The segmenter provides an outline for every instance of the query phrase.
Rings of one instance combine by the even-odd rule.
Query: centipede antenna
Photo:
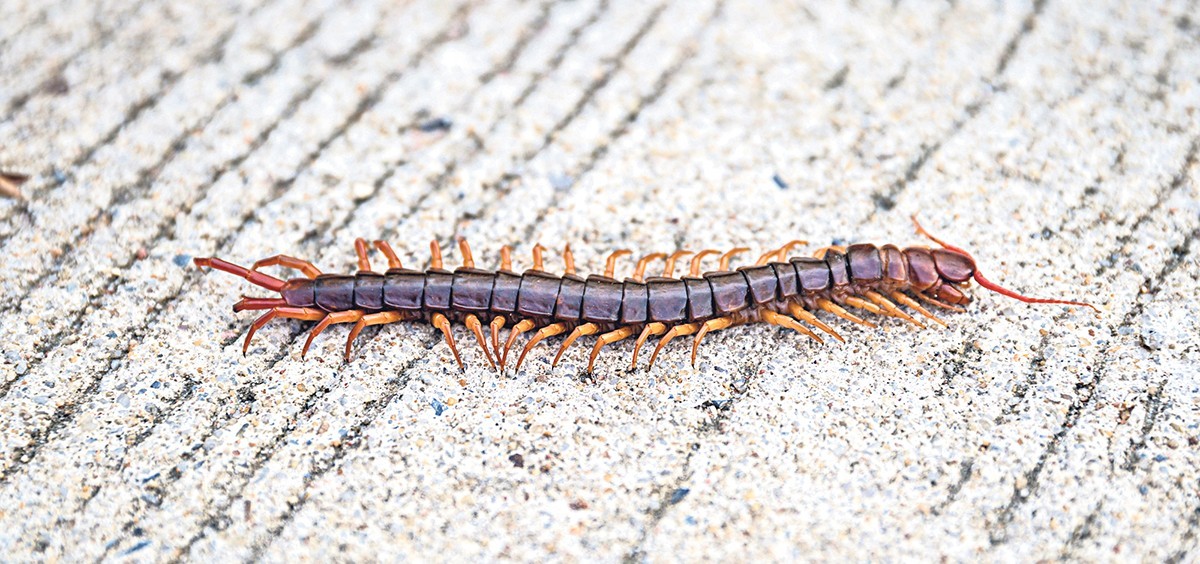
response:
[[[1040,303],[1078,306],[1091,308],[1095,313],[1101,313],[1094,305],[1084,302],[1058,299],[1036,298],[1025,296],[1016,292],[1002,287],[986,279],[977,267],[975,268],[973,277],[982,287],[1008,297],[1027,303]],[[944,248],[963,254],[974,262],[974,258],[966,250],[948,244],[933,235],[923,228],[918,219],[916,213],[911,218],[918,233],[930,239]]]
[[[204,267],[212,268],[233,274],[243,278],[256,285],[272,291],[280,291],[285,285],[284,281],[269,275],[263,273],[250,270],[238,265],[213,257],[209,258],[201,257],[194,258],[194,263],[197,267],[206,268]]]

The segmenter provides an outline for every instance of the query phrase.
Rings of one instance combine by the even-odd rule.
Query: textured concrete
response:
[[[0,553],[8,560],[456,559],[685,560],[711,559],[1192,560],[1200,533],[1200,162],[1200,24],[1188,2],[882,2],[766,4],[754,0],[517,2],[346,0],[36,2],[13,0],[0,29],[0,172],[30,176],[20,200],[0,198]],[[746,246],[757,252],[798,237],[819,245],[855,241],[918,243],[907,218],[917,211],[934,231],[973,251],[989,277],[1032,295],[1087,298],[1103,311],[1027,305],[976,288],[967,314],[946,314],[950,327],[919,330],[888,319],[876,330],[831,320],[848,342],[818,345],[776,327],[742,327],[709,335],[692,369],[682,338],[649,370],[627,371],[632,344],[614,344],[586,379],[586,343],[550,368],[555,339],[538,349],[519,374],[496,375],[460,327],[465,374],[429,326],[406,324],[365,331],[352,363],[340,361],[345,326],[327,330],[302,362],[303,322],[277,322],[262,330],[245,358],[239,341],[254,317],[229,310],[239,295],[257,290],[232,276],[197,272],[189,258],[214,254],[242,263],[281,252],[309,258],[326,271],[351,270],[355,236],[387,238],[410,264],[425,264],[428,241],[469,237],[479,261],[491,267],[502,244],[513,244],[523,267],[533,244],[571,244],[584,270],[595,271],[614,247],[642,252]]]

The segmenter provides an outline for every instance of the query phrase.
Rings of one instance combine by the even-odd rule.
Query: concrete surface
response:
[[[817,2],[576,0],[562,3],[281,0],[54,2],[8,0],[0,33],[0,170],[31,175],[22,200],[0,199],[0,551],[5,560],[468,559],[651,561],[730,559],[1195,560],[1200,526],[1200,394],[1197,290],[1200,286],[1200,24],[1189,2]],[[244,359],[238,341],[254,317],[229,310],[239,295],[256,289],[228,275],[198,273],[188,259],[212,253],[243,264],[279,252],[310,258],[328,272],[351,269],[355,236],[388,238],[407,261],[424,264],[428,240],[468,236],[480,261],[492,266],[501,244],[515,244],[523,266],[534,243],[572,244],[583,267],[595,271],[614,247],[643,252],[743,245],[759,250],[791,240],[918,243],[907,218],[918,211],[934,231],[973,251],[990,277],[1029,294],[1090,299],[1104,312],[1023,304],[975,289],[975,303],[946,329],[917,330],[889,320],[876,330],[835,323],[849,341],[818,346],[776,327],[742,327],[709,336],[693,370],[681,341],[650,371],[627,372],[630,343],[602,354],[597,380],[582,378],[587,346],[576,346],[554,370],[550,342],[516,375],[497,376],[459,328],[468,370],[461,374],[434,329],[411,324],[366,331],[353,362],[340,362],[344,325],[319,337],[307,362],[298,359],[305,324],[281,321],[264,328]]]

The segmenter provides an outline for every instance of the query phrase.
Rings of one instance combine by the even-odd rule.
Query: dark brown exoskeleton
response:
[[[875,327],[846,308],[902,319],[920,327],[925,325],[901,309],[901,304],[940,324],[946,325],[916,300],[957,312],[971,300],[962,290],[972,279],[983,287],[1022,301],[1094,307],[1083,302],[1025,297],[984,279],[970,254],[929,235],[913,217],[918,232],[938,243],[941,248],[854,245],[819,249],[813,257],[787,258],[799,240],[763,254],[755,264],[729,270],[730,258],[749,249],[737,248],[721,255],[718,270],[701,273],[701,260],[719,251],[703,250],[692,258],[687,276],[673,277],[676,261],[690,251],[649,255],[638,261],[633,276],[622,281],[614,278],[616,260],[630,251],[618,249],[607,258],[604,275],[577,276],[569,245],[564,251],[565,275],[546,273],[540,244],[533,251],[533,268],[521,274],[513,272],[509,247],[502,248],[500,270],[476,269],[467,241],[458,241],[464,265],[453,271],[445,270],[438,243],[431,243],[432,259],[428,270],[407,270],[386,241],[374,242],[388,260],[389,269],[382,274],[371,271],[365,240],[356,240],[359,273],[351,275],[325,275],[307,261],[280,255],[261,260],[248,269],[214,258],[195,258],[196,265],[230,272],[281,295],[277,298],[242,298],[233,310],[269,310],[251,325],[243,345],[244,354],[255,332],[277,317],[317,321],[301,352],[306,354],[315,336],[334,323],[354,323],[344,350],[348,362],[353,341],[366,326],[404,321],[426,321],[441,331],[460,368],[462,364],[451,330],[452,323],[461,322],[474,334],[490,365],[503,371],[517,336],[536,329],[515,363],[518,371],[527,354],[543,339],[567,333],[552,364],[556,365],[569,346],[581,336],[600,335],[589,357],[588,373],[603,346],[637,335],[631,367],[636,368],[639,349],[650,336],[662,336],[649,361],[651,367],[664,346],[677,336],[694,335],[691,357],[694,366],[699,343],[708,332],[743,324],[763,322],[789,328],[820,342],[824,341],[802,321],[840,340],[845,340],[814,314],[820,310],[855,323]],[[300,270],[306,277],[283,281],[257,270],[276,265]],[[644,277],[648,263],[661,258],[666,262],[661,276]],[[489,319],[491,351],[482,331],[483,319]],[[512,328],[502,348],[498,334],[510,323]]]

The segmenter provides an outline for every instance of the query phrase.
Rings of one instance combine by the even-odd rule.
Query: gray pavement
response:
[[[0,199],[0,547],[5,560],[833,560],[1194,560],[1200,531],[1200,162],[1200,22],[1189,2],[898,2],[770,3],[741,0],[648,3],[617,0],[450,2],[291,0],[43,2],[12,0],[0,37],[0,173],[30,176],[21,199]],[[1026,305],[974,287],[968,313],[944,315],[951,327],[919,330],[890,319],[873,329],[830,319],[848,342],[819,345],[776,327],[739,327],[708,336],[693,369],[682,338],[649,370],[627,371],[632,344],[618,343],[599,358],[596,380],[582,377],[590,338],[551,368],[556,339],[536,350],[519,373],[495,374],[463,328],[456,332],[468,370],[460,372],[434,328],[402,323],[366,331],[350,364],[340,360],[347,327],[330,328],[301,361],[306,323],[277,321],[261,331],[244,358],[240,341],[254,316],[229,307],[255,288],[229,275],[197,272],[189,259],[214,254],[244,265],[279,252],[309,258],[327,272],[353,270],[355,237],[387,238],[407,263],[425,265],[429,241],[468,237],[480,264],[493,267],[501,245],[512,244],[522,269],[535,242],[559,251],[569,241],[584,272],[601,270],[608,251],[751,247],[756,254],[791,240],[923,244],[908,221],[918,212],[932,231],[973,252],[989,278],[1032,295],[1086,298],[1102,310]]]

